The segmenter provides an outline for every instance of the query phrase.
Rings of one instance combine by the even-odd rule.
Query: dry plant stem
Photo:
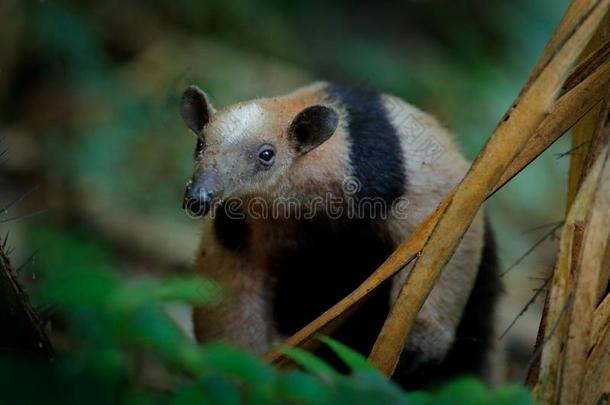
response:
[[[568,331],[569,316],[562,316],[562,310],[570,298],[574,283],[573,267],[576,263],[576,253],[580,251],[579,242],[582,238],[583,227],[600,178],[604,164],[604,159],[598,159],[576,196],[568,215],[562,232],[558,256],[549,292],[549,301],[544,339],[546,343],[542,351],[537,382],[534,388],[534,394],[540,403],[556,403],[560,387],[561,359],[562,348]],[[551,335],[551,329],[555,328],[555,332]],[[606,148],[604,156],[608,153]]]
[[[597,185],[593,201],[589,211],[578,263],[577,264],[578,273],[575,288],[567,339],[563,356],[560,402],[566,404],[578,403],[578,398],[586,391],[597,391],[601,394],[600,387],[591,386],[591,381],[583,379],[588,363],[598,363],[597,359],[591,357],[586,362],[589,351],[592,332],[591,327],[594,317],[594,311],[598,303],[598,292],[604,257],[610,232],[610,161],[608,157],[608,151],[606,147],[599,158],[604,161],[601,177]],[[606,376],[606,364],[593,367]],[[610,346],[606,346],[599,350],[608,350]]]
[[[588,359],[594,359],[600,356],[606,356],[610,348],[610,344],[607,340],[607,335],[610,328],[610,295],[607,295],[594,312],[594,317],[591,329],[591,353]],[[595,377],[605,379],[605,387],[602,387],[604,392],[610,392],[610,368],[606,367],[604,375],[603,370],[597,370]],[[590,381],[589,375],[590,371],[594,369],[594,364],[589,360],[586,366],[584,381]],[[600,363],[608,363],[610,360],[606,357],[605,359],[601,358],[599,360]],[[606,256],[604,263],[605,269],[609,265],[608,256]],[[583,392],[583,400],[588,400],[587,392]],[[604,354],[597,354],[601,349],[605,350]],[[610,240],[607,246],[607,252],[610,251]]]
[[[395,368],[407,337],[417,314],[443,267],[450,258],[461,237],[467,229],[487,195],[491,192],[510,163],[525,146],[551,106],[560,90],[572,66],[608,9],[610,0],[604,0],[596,3],[590,12],[583,10],[582,17],[577,19],[579,23],[542,69],[537,77],[522,93],[518,102],[511,112],[497,128],[454,193],[422,251],[421,255],[406,281],[382,329],[370,355],[371,362],[387,375],[391,375]],[[575,0],[574,4],[584,4],[588,2]]]
[[[568,210],[578,189],[586,173],[586,162],[591,165],[594,160],[588,160],[588,153],[591,148],[591,141],[594,136],[602,106],[598,106],[589,112],[574,128],[572,132],[572,148],[578,148],[578,153],[571,154],[568,182],[568,195],[566,207],[566,211]],[[604,49],[608,46],[605,43],[610,37],[608,26],[610,22],[610,16],[606,15],[589,43],[582,53],[581,60],[593,57],[603,58]]]
[[[591,166],[604,146],[608,144],[610,140],[610,86],[607,86],[608,90],[602,106],[595,133],[591,139],[588,154],[583,166],[585,173],[589,171]],[[601,301],[606,293],[610,276],[610,245],[604,253],[604,263],[602,266],[602,271],[598,288],[597,297],[597,302]]]
[[[531,83],[539,76],[540,72],[544,69],[556,52],[567,39],[571,33],[574,27],[578,26],[580,20],[590,12],[599,2],[599,0],[589,0],[585,1],[572,1],[562,18],[562,19],[550,38],[537,62],[536,62],[528,79],[523,88],[524,89],[528,88]]]
[[[561,97],[539,127],[528,148],[523,149],[519,157],[512,161],[510,165],[496,186],[494,192],[501,187],[554,142],[578,120],[587,111],[602,98],[602,89],[610,87],[610,60],[591,73],[576,86]],[[368,294],[396,273],[413,259],[423,246],[439,216],[440,211],[448,201],[448,195],[439,206],[381,266],[355,290],[291,337],[284,341],[284,345],[295,346],[302,346],[318,333],[328,334],[332,326],[336,325],[346,315],[346,311],[363,300]],[[264,356],[268,361],[277,362],[284,357],[281,350],[273,349]]]
[[[563,355],[563,363],[561,379],[560,403],[567,404],[576,403],[582,385],[586,359],[589,349],[590,328],[593,320],[593,312],[597,304],[598,286],[602,269],[602,265],[610,228],[610,165],[607,159],[608,150],[604,149],[605,155],[600,156],[601,160],[605,162],[601,177],[596,187],[594,199],[588,213],[588,219],[585,225],[581,248],[574,267],[577,272],[575,276],[574,300],[570,313],[568,332],[569,339],[566,340]]]
[[[588,172],[606,143],[607,143],[610,136],[610,87],[607,87],[606,94],[598,109],[599,113],[597,117],[597,122],[595,123],[594,130],[588,141],[588,149],[583,163],[582,164],[582,174],[579,184],[583,182],[584,176]]]
[[[600,304],[595,310],[593,320],[591,326],[591,348],[594,342],[598,341],[602,332],[610,323],[610,294],[604,298],[604,299]],[[610,242],[607,246],[607,250],[610,246]]]
[[[609,375],[610,353],[610,324],[607,324],[600,332],[600,337],[593,349],[585,365],[585,369],[583,379],[586,383],[582,388],[582,393],[579,404],[600,404],[607,403],[600,400],[604,392],[608,392]]]
[[[495,188],[494,192],[510,180],[545,150],[578,121],[582,116],[599,102],[610,86],[610,60],[607,60],[587,77],[558,99],[549,113],[538,127],[534,135],[527,145],[510,164]],[[587,65],[594,61],[588,61],[582,65]]]
[[[586,63],[582,62],[576,67],[568,77],[563,87],[563,91],[568,91],[578,84],[600,65],[609,59],[610,59],[610,41],[605,41],[598,49],[591,53],[584,59]]]
[[[599,265],[603,274],[593,277],[584,275],[584,280],[579,280],[581,272],[588,266],[582,268],[574,261],[581,257],[580,246],[584,235],[581,231],[571,236],[573,264],[570,271],[577,286],[588,285],[595,283],[597,290],[594,295],[590,292],[580,296],[580,292],[576,293],[574,307],[569,312],[568,318],[564,323],[569,330],[570,339],[565,342],[556,338],[552,346],[543,350],[542,361],[547,363],[541,369],[537,378],[533,369],[530,375],[530,382],[537,381],[536,390],[541,401],[548,402],[560,399],[564,404],[575,400],[579,393],[582,373],[584,368],[583,362],[592,342],[603,329],[600,319],[594,316],[592,312],[605,290],[608,276],[602,261]],[[606,119],[610,108],[610,87],[606,86],[605,100],[598,106],[589,112],[573,131],[572,146],[578,148],[578,152],[571,155],[568,188],[568,210],[575,195],[608,137],[608,124]],[[588,60],[595,59],[601,62],[608,59],[608,36],[610,18],[607,14],[583,55],[588,55]],[[551,322],[547,319],[549,310],[551,297],[560,294],[551,287],[540,326],[539,336],[546,334]],[[568,80],[566,86],[567,87],[585,73],[587,68],[575,70]],[[602,260],[608,254],[606,245],[606,254],[597,252]],[[605,41],[597,51],[592,51],[596,46]],[[565,349],[558,348],[565,344],[569,347]],[[584,262],[591,261],[586,256]],[[570,376],[575,376],[575,380],[570,380]],[[579,325],[585,329],[578,330]],[[572,362],[576,356],[576,363]],[[594,323],[591,328],[590,321]],[[575,322],[578,326],[569,322]]]
[[[583,173],[587,173],[594,161],[597,153],[602,147],[598,145],[602,136],[600,131],[604,128],[598,128],[597,134],[588,140],[583,140],[589,136],[583,130],[593,131],[594,124],[592,117],[597,117],[597,113],[608,108],[608,100],[610,86],[604,82],[599,90],[604,92],[606,99],[602,104],[607,104],[597,107],[588,113],[586,118],[575,128],[579,141],[572,141],[574,153],[571,154],[570,167],[570,178],[568,182],[568,197],[569,201],[566,206],[569,211],[575,188],[584,178]],[[608,14],[583,54],[587,54],[586,61],[575,68],[566,80],[563,90],[568,91],[581,82],[583,77],[586,77],[589,72],[610,59],[610,41],[606,41],[599,49],[591,52],[592,43],[600,43],[600,33],[608,20]],[[547,315],[549,303],[549,294],[547,294],[544,305],[534,352],[540,352],[539,347],[544,343],[545,328],[553,326],[547,324]],[[534,362],[527,379],[528,385],[533,386],[537,383],[539,367],[539,359]],[[588,155],[583,163],[581,156]],[[578,160],[579,164],[574,164],[574,159]],[[575,170],[576,166],[580,170],[581,174]],[[586,147],[588,151],[582,151]]]

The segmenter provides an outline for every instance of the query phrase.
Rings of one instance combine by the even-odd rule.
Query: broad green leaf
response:
[[[285,354],[306,370],[314,374],[324,378],[328,378],[332,376],[336,376],[338,374],[331,366],[321,359],[310,353],[299,348],[283,346],[281,349]]]
[[[497,388],[493,394],[493,403],[500,405],[533,405],[534,401],[531,393],[526,389],[528,388],[522,386],[513,384],[509,384]]]
[[[377,372],[377,369],[371,364],[370,364],[366,358],[356,351],[338,341],[326,336],[319,336],[319,339],[332,349],[334,353],[354,371]]]

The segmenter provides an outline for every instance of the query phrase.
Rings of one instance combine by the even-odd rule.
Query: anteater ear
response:
[[[304,154],[320,145],[332,135],[336,129],[338,124],[338,113],[332,108],[320,105],[315,105],[305,109],[298,114],[292,122],[289,128],[289,137],[292,144],[299,154]]]
[[[210,116],[214,113],[214,110],[208,99],[206,93],[196,86],[192,85],[183,92],[180,107],[180,113],[184,122],[195,134],[200,135],[204,126],[209,120]]]

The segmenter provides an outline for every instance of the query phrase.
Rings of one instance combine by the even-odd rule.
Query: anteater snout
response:
[[[183,208],[189,215],[197,217],[206,215],[209,211],[215,194],[210,190],[206,189],[203,185],[197,183],[190,180],[186,187],[183,202]]]

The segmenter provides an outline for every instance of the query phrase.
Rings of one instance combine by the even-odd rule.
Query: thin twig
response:
[[[512,320],[508,326],[500,336],[497,340],[502,340],[516,323],[520,317],[524,315],[529,308],[536,300],[541,293],[541,292],[545,290],[552,277],[551,275],[545,279],[543,284],[535,290],[534,294],[513,320]]]
[[[550,223],[541,225],[531,228],[528,229],[522,232],[522,234],[526,234],[534,232],[538,230],[545,229],[549,227],[554,226],[558,224],[563,224],[564,221],[562,220],[558,220],[560,221],[555,221]]]
[[[564,316],[571,303],[573,297],[570,295],[562,308],[556,321],[552,327],[548,336],[546,336],[539,346],[535,350],[530,359],[520,374],[518,381],[526,382],[527,377],[531,368],[541,354],[545,346],[551,338],[552,338],[561,322],[562,317]]]
[[[502,272],[501,272],[500,276],[503,277],[510,271],[517,266],[526,258],[538,247],[547,239],[550,237],[555,237],[555,232],[562,226],[564,222],[562,221],[557,224],[549,231],[545,234],[538,240],[522,255],[509,266]]]
[[[34,259],[38,252],[38,250],[35,250],[20,266],[16,268],[15,272],[18,274],[28,265],[33,262]]]
[[[32,217],[38,215],[47,211],[48,210],[39,210],[33,212],[24,214],[13,217],[7,218],[0,220],[0,224],[23,219]]]
[[[4,250],[6,250],[8,240],[10,232],[11,231],[7,231],[7,232],[3,241],[1,245],[1,249]]]
[[[575,151],[585,146],[590,143],[590,139],[581,143],[565,152],[559,153],[555,153],[554,155],[556,159],[560,159],[566,156],[574,154]]]
[[[24,193],[19,196],[2,208],[0,210],[0,215],[3,215],[8,212],[8,210],[16,204],[22,201],[29,195],[40,188],[40,185],[36,185]]]

